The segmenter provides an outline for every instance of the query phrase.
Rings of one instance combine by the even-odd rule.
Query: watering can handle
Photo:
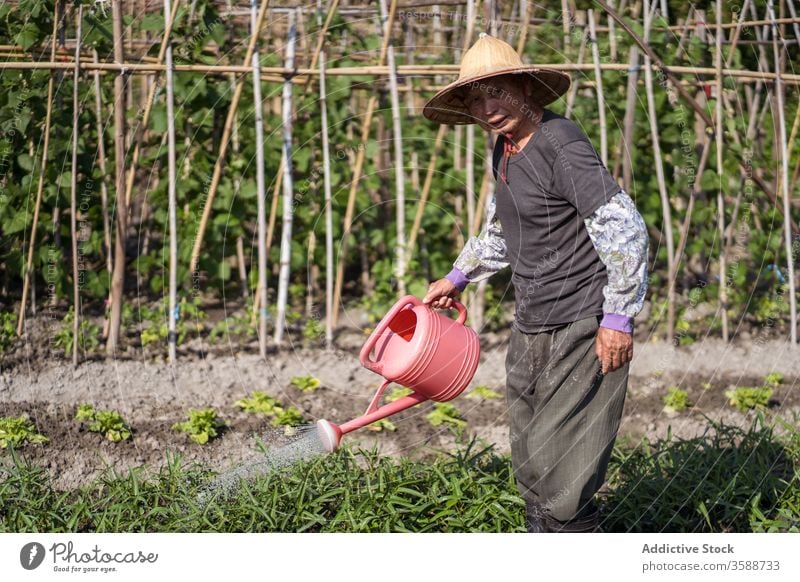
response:
[[[416,296],[408,295],[402,298],[395,304],[381,321],[372,333],[360,352],[360,363],[366,368],[380,375],[384,364],[370,359],[370,355],[380,337],[381,337],[388,327],[390,323],[399,312],[404,309],[410,304],[417,305],[424,305]]]
[[[383,367],[382,362],[377,362],[370,359],[370,355],[380,337],[382,336],[395,316],[409,305],[419,306],[426,305],[418,297],[411,295],[407,295],[400,299],[390,310],[373,332],[363,347],[360,353],[360,363],[366,368],[380,375]],[[459,313],[457,323],[464,325],[467,317],[467,311],[465,305],[455,300],[453,302]]]

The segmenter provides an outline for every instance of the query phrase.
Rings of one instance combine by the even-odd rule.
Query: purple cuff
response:
[[[623,315],[609,313],[605,313],[601,322],[600,321],[600,326],[622,332],[629,333],[633,333],[633,321],[630,317]]]
[[[458,268],[454,267],[451,272],[444,277],[451,282],[459,291],[463,291],[470,282],[466,275]]]

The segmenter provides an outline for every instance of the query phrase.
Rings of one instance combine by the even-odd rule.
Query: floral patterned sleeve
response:
[[[456,287],[463,291],[467,284],[485,279],[509,265],[507,258],[507,249],[501,225],[495,211],[496,207],[495,199],[493,196],[487,207],[487,218],[485,226],[479,235],[468,240],[455,262],[453,270],[446,276]]]
[[[601,326],[629,333],[633,331],[632,318],[641,310],[647,288],[647,270],[648,236],[645,224],[633,201],[625,191],[621,191],[592,213],[584,222],[593,244],[600,258],[607,267],[608,283],[603,291],[605,300],[603,306],[604,317]]]

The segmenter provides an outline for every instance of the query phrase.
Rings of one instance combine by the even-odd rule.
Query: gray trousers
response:
[[[507,393],[513,470],[521,494],[528,504],[538,504],[549,517],[563,523],[585,518],[596,511],[592,498],[604,482],[608,463],[620,423],[628,379],[628,364],[604,377],[600,371],[600,363],[595,353],[595,340],[599,326],[598,317],[589,317],[550,332],[526,334],[513,327],[506,359]]]

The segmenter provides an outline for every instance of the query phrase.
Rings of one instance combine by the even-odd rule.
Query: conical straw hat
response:
[[[484,33],[480,33],[478,41],[463,55],[458,80],[444,88],[428,101],[423,110],[423,115],[430,120],[444,124],[469,124],[476,123],[476,119],[471,115],[463,102],[463,97],[470,85],[496,76],[512,74],[527,74],[533,82],[533,98],[538,105],[544,106],[554,101],[566,92],[570,85],[570,76],[559,71],[523,64],[519,55],[508,43]]]

